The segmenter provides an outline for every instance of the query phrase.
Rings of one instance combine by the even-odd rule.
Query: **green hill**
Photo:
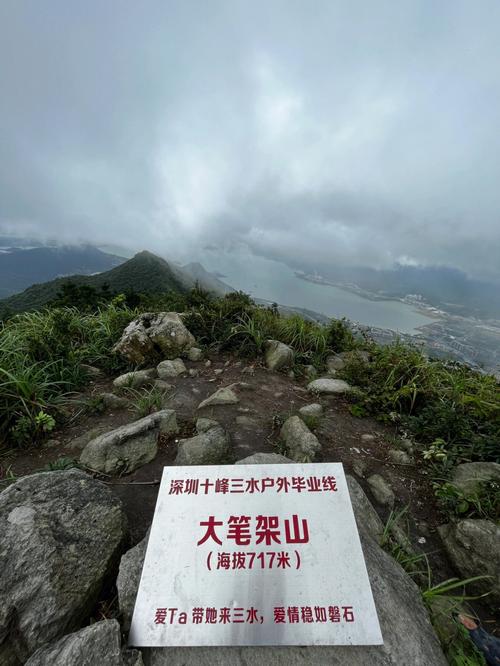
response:
[[[191,279],[182,275],[180,271],[171,268],[167,261],[146,251],[137,254],[131,259],[110,270],[93,275],[75,275],[57,279],[47,282],[33,285],[24,291],[9,297],[0,301],[0,312],[4,311],[19,312],[40,308],[55,298],[60,291],[63,284],[70,281],[78,285],[87,285],[99,290],[106,283],[111,292],[120,293],[132,290],[139,293],[158,293],[170,290],[184,292],[193,285]]]

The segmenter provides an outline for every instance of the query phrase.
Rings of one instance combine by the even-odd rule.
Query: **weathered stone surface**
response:
[[[361,538],[369,576],[385,644],[381,646],[265,647],[216,647],[149,649],[143,649],[143,659],[146,666],[280,666],[371,666],[393,666],[412,665],[447,666],[447,662],[442,652],[416,585],[398,564],[380,548],[375,538],[381,529],[360,486],[348,478],[349,490]]]
[[[176,377],[182,374],[187,373],[187,369],[182,359],[178,358],[171,360],[165,360],[159,363],[156,368],[158,376],[161,380],[166,380],[170,378]]]
[[[412,463],[412,458],[405,451],[397,449],[389,449],[387,453],[388,458],[394,463],[407,465]]]
[[[334,376],[340,370],[344,369],[345,365],[345,360],[340,355],[337,354],[327,357],[326,362],[326,367],[328,373]]]
[[[76,449],[83,450],[87,445],[91,441],[105,432],[107,428],[103,424],[90,429],[77,437],[73,439],[67,444],[65,448],[72,449]]]
[[[161,391],[165,393],[170,391],[174,389],[176,387],[162,379],[157,379],[153,381],[153,386]]]
[[[306,405],[299,409],[299,415],[309,417],[320,417],[323,412],[323,408],[321,404],[317,403],[311,403],[313,404]]]
[[[144,313],[126,327],[120,340],[115,346],[113,350],[126,358],[132,363],[139,365],[149,360],[154,360],[159,357],[169,359],[173,359],[180,356],[195,344],[195,339],[185,326],[179,314],[171,312],[164,313]]]
[[[157,375],[155,367],[149,369],[141,370],[125,373],[119,376],[112,382],[115,389],[134,388],[139,388],[153,383]]]
[[[343,380],[325,377],[314,380],[308,384],[307,388],[309,392],[320,394],[341,394],[346,393],[352,390],[352,388],[348,383]]]
[[[99,394],[102,400],[105,407],[109,409],[124,409],[128,407],[130,403],[126,398],[117,395],[113,393],[107,392]]]
[[[230,385],[227,387],[223,387],[219,389],[214,393],[210,396],[204,400],[198,405],[198,410],[208,406],[214,406],[235,404],[240,401]]]
[[[361,435],[361,438],[362,442],[366,443],[370,443],[374,442],[376,438],[375,437],[373,434],[367,433],[365,433]]]
[[[89,442],[81,454],[80,459],[81,464],[92,470],[109,474],[129,473],[154,459],[157,453],[158,447],[157,442],[159,433],[171,434],[178,431],[175,411],[165,409],[101,435]]]
[[[116,582],[118,594],[118,602],[121,615],[121,622],[124,631],[129,631],[136,599],[138,589],[149,536],[149,531],[145,538],[124,554],[121,559],[118,576]]]
[[[212,428],[220,425],[218,421],[208,418],[198,418],[196,422],[196,429],[199,434],[207,431]]]
[[[468,586],[474,592],[480,594],[492,591],[486,598],[487,603],[500,602],[500,527],[491,521],[479,519],[466,519],[453,524],[442,525],[438,530],[448,555],[450,559],[462,578],[486,575],[491,577]]]
[[[258,452],[236,462],[235,464],[245,465],[252,464],[290,464],[296,462],[282,455],[274,453],[268,453]]]
[[[145,666],[142,658],[142,654],[139,650],[133,649],[127,649],[122,651],[123,662],[123,666]]]
[[[377,502],[385,506],[392,508],[394,504],[395,498],[393,490],[384,478],[378,474],[372,474],[367,480],[370,489]]]
[[[187,358],[191,361],[195,362],[201,360],[203,356],[203,353],[201,349],[195,347],[191,347],[187,352]]]
[[[249,428],[253,429],[261,427],[260,426],[259,422],[255,419],[246,415],[236,416],[236,424],[245,428]]]
[[[464,463],[457,466],[453,469],[451,477],[451,483],[459,489],[466,495],[475,493],[479,488],[482,482],[488,482],[492,481],[500,484],[500,464],[493,462],[474,462],[470,463]]]
[[[287,345],[276,340],[267,340],[265,348],[265,360],[267,368],[271,370],[277,370],[289,367],[293,365],[294,353],[292,349]]]
[[[346,478],[352,505],[359,531],[364,533],[379,542],[384,530],[384,526],[376,511],[361,487],[354,477],[348,475]]]
[[[214,464],[227,462],[228,457],[230,453],[230,442],[229,435],[218,423],[217,425],[189,439],[180,440],[178,446],[178,452],[175,460],[175,464],[180,465],[191,465]]]
[[[282,426],[280,434],[288,449],[289,457],[294,460],[300,462],[307,460],[313,460],[316,454],[321,450],[321,446],[317,438],[308,428],[300,417],[293,416],[288,418]]]
[[[5,666],[23,663],[35,650],[77,628],[86,618],[96,603],[104,580],[114,566],[119,555],[126,532],[126,520],[120,501],[106,486],[79,470],[73,470],[41,473],[22,478],[0,494],[0,663]]]
[[[121,652],[121,633],[119,623],[115,620],[105,620],[93,624],[71,634],[65,636],[55,643],[41,648],[26,662],[26,666],[95,666],[99,665],[114,666],[123,666],[123,660]]]

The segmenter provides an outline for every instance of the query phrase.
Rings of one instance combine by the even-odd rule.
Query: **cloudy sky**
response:
[[[396,261],[457,266],[475,275],[500,273],[500,7],[498,0],[383,1],[351,0],[154,1],[100,0],[3,0],[0,8],[0,231],[72,242],[112,243],[188,259],[209,243],[231,248],[246,243],[255,253],[299,263],[301,258],[388,267]]]

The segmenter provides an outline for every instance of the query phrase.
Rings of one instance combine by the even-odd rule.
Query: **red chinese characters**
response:
[[[308,521],[304,518],[300,519],[297,514],[293,514],[290,519],[280,520],[279,516],[270,516],[258,515],[254,518],[246,515],[240,516],[231,516],[225,521],[219,520],[214,516],[209,516],[206,520],[199,523],[201,528],[205,528],[202,536],[197,542],[198,546],[210,541],[222,546],[221,534],[225,539],[234,541],[235,545],[247,546],[253,543],[257,545],[262,544],[268,546],[276,544],[303,544],[309,542],[309,532]],[[225,524],[227,529],[222,529]]]

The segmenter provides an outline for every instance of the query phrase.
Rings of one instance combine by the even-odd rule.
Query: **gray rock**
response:
[[[325,394],[329,395],[334,394],[341,394],[346,393],[352,390],[352,388],[348,383],[343,380],[325,377],[314,380],[308,384],[307,388],[309,392],[320,394]]]
[[[247,374],[251,376],[253,376],[255,373],[255,368],[252,366],[247,366],[241,370],[242,375],[243,374]]]
[[[139,388],[143,386],[152,384],[157,375],[155,367],[149,369],[141,370],[125,373],[119,376],[112,382],[115,389],[134,388]]]
[[[130,403],[126,398],[117,395],[113,393],[107,392],[99,394],[102,400],[104,405],[107,409],[124,409],[128,407]]]
[[[467,587],[475,593],[480,594],[492,591],[486,598],[486,603],[500,602],[500,527],[491,521],[479,519],[465,519],[453,524],[442,525],[438,530],[447,553],[451,561],[461,577],[466,578],[477,576],[491,576],[491,579],[484,579]]]
[[[76,629],[88,616],[97,601],[104,580],[112,570],[119,555],[126,533],[126,520],[120,500],[106,486],[79,470],[46,472],[24,477],[0,493],[0,598],[2,602],[0,613],[0,663],[4,666],[24,663],[35,650]]]
[[[142,658],[142,654],[139,650],[133,649],[127,649],[122,651],[123,663],[124,666],[145,666]]]
[[[367,466],[365,462],[361,460],[356,460],[352,463],[352,467],[354,472],[358,477],[363,478],[365,477],[367,469]]]
[[[121,559],[116,583],[118,594],[118,603],[121,615],[122,627],[125,632],[129,631],[136,599],[138,589],[149,536],[149,531],[144,539],[124,554]]]
[[[354,477],[347,475],[346,478],[352,505],[356,520],[357,525],[360,532],[371,537],[379,543],[384,530],[384,526],[376,511],[361,487]]]
[[[173,390],[176,387],[162,379],[157,379],[153,381],[153,386],[163,392],[166,393]]]
[[[500,464],[493,462],[473,462],[471,463],[464,463],[457,466],[453,469],[451,477],[451,483],[466,495],[474,494],[479,488],[482,482],[488,482],[492,481],[500,484]]]
[[[313,404],[306,405],[299,409],[299,415],[309,417],[320,417],[323,412],[323,408],[321,404],[317,403],[311,403]]]
[[[399,447],[406,452],[411,455],[414,453],[414,447],[413,443],[410,439],[406,438],[401,438],[399,441]]]
[[[102,434],[107,431],[107,426],[101,425],[90,429],[77,437],[73,439],[67,444],[65,448],[83,450],[87,445],[91,441]]]
[[[327,357],[326,362],[326,367],[329,374],[335,375],[339,371],[344,369],[346,363],[342,356],[337,354]]]
[[[375,437],[373,434],[367,433],[365,433],[361,435],[361,441],[365,443],[369,443],[374,442],[376,438]]]
[[[243,415],[236,417],[236,424],[245,428],[259,428],[260,424],[257,420],[251,417]]]
[[[258,452],[236,462],[235,464],[239,465],[260,464],[264,464],[268,465],[275,464],[292,464],[296,462],[282,455],[274,453],[268,453]]]
[[[190,368],[188,371],[189,376],[193,378],[198,377],[199,375],[199,370],[196,368]]]
[[[191,361],[195,362],[201,360],[203,356],[203,353],[201,349],[195,347],[191,347],[187,352],[187,358]]]
[[[399,464],[403,464],[407,465],[412,463],[412,458],[405,451],[397,449],[389,449],[387,453],[388,458],[393,462]]]
[[[129,473],[154,459],[157,453],[158,447],[158,433],[171,434],[178,432],[175,410],[161,410],[143,418],[101,435],[89,442],[80,456],[80,463],[91,470],[108,474],[114,474]]]
[[[209,358],[207,361],[206,359],[205,366],[205,367],[209,368],[211,365],[211,361]]]
[[[217,464],[227,462],[231,450],[229,436],[223,428],[219,424],[191,438],[180,440],[178,446],[178,452],[175,461],[175,465],[192,465]]]
[[[121,633],[119,623],[115,620],[104,620],[93,624],[71,634],[65,636],[55,643],[51,644],[40,649],[26,662],[26,666],[95,666],[99,665],[114,666],[123,666],[123,660],[121,650]]]
[[[265,348],[265,360],[267,368],[271,370],[278,370],[289,367],[293,365],[294,357],[294,352],[289,346],[276,340],[267,340]]]
[[[381,476],[377,474],[373,474],[366,480],[374,497],[379,504],[392,508],[394,506],[395,496],[393,490],[385,479]]]
[[[350,495],[362,542],[368,572],[385,643],[380,646],[366,646],[242,647],[155,648],[142,650],[145,666],[262,666],[367,666],[400,666],[405,665],[448,666],[430,622],[428,613],[422,602],[420,590],[394,559],[382,550],[374,537],[378,536],[381,526],[361,488],[348,477]]]
[[[224,370],[225,369],[219,368],[214,370],[214,375],[219,376],[223,374]]]
[[[123,356],[132,363],[140,365],[149,360],[155,360],[158,356],[168,359],[173,359],[180,356],[194,345],[195,340],[184,324],[179,314],[171,312],[143,313],[126,327],[120,340],[112,350]]]
[[[198,405],[198,410],[208,406],[214,406],[235,404],[239,402],[238,398],[234,392],[231,386],[221,388],[204,400]]]
[[[198,418],[196,422],[196,429],[199,434],[207,431],[214,427],[219,426],[219,422],[213,419],[207,418]]]
[[[166,380],[170,378],[176,377],[182,374],[187,373],[187,369],[182,359],[178,358],[171,360],[165,360],[159,363],[156,368],[158,376],[161,380]]]
[[[301,462],[305,460],[313,460],[316,454],[321,450],[321,446],[315,435],[311,432],[302,419],[297,416],[292,416],[287,419],[282,426],[280,434],[288,449],[289,457],[296,461]]]
[[[307,379],[312,380],[316,378],[318,374],[317,370],[314,365],[306,365],[304,368],[304,374]]]

